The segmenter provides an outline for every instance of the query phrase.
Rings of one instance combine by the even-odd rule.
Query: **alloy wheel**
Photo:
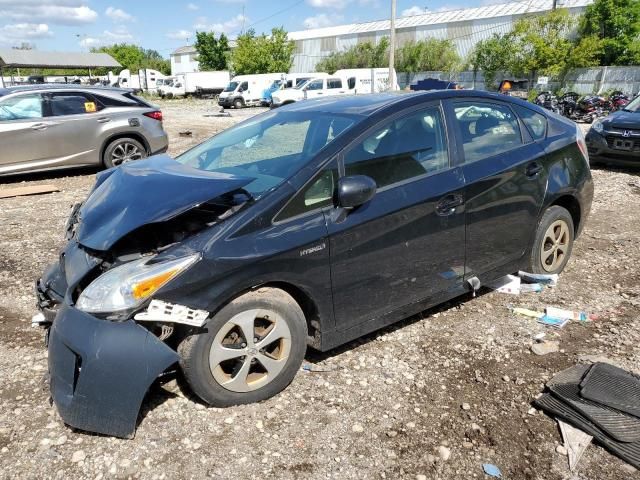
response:
[[[568,252],[570,240],[570,235],[569,228],[566,222],[562,220],[557,220],[548,227],[545,233],[540,252],[541,264],[545,271],[550,272],[554,272],[561,266],[565,259]]]
[[[286,322],[281,316],[270,310],[255,309],[243,312],[235,316],[222,326],[213,340],[209,355],[209,367],[216,382],[224,388],[234,392],[248,392],[262,387],[273,381],[284,368],[291,350],[291,332]]]
[[[124,142],[117,145],[114,149],[112,153],[112,162],[113,166],[117,166],[131,161],[143,159],[143,155],[138,146],[132,143]]]

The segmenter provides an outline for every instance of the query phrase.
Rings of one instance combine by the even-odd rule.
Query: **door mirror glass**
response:
[[[367,202],[375,195],[377,187],[376,182],[370,177],[363,175],[351,175],[353,176],[342,177],[338,182],[338,202],[340,206],[347,209],[351,209],[359,206]]]

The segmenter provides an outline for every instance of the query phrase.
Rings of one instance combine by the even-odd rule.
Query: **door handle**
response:
[[[449,194],[442,198],[437,204],[435,210],[437,215],[442,216],[447,216],[455,213],[456,208],[464,203],[463,196],[459,194]]]
[[[99,123],[106,123],[110,121],[111,119],[108,117],[100,117],[102,118],[98,118],[97,121]]]
[[[32,131],[33,130],[40,131],[46,130],[48,126],[48,124],[44,123],[37,123],[31,126]]]
[[[543,170],[542,166],[536,162],[532,162],[527,165],[525,172],[526,176],[530,177],[534,177]]]

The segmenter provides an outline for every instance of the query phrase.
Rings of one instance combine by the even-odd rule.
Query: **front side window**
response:
[[[307,85],[306,90],[321,90],[323,87],[323,81],[322,79],[318,79],[310,82]]]
[[[240,86],[240,90],[243,91],[247,91],[248,89],[248,82],[242,82]]]
[[[338,115],[329,113],[272,111],[245,122],[225,131],[178,157],[176,161],[204,170],[229,174],[250,178],[251,182],[244,188],[256,198],[278,185],[295,173],[313,158],[320,150],[361,120],[360,116]]]
[[[60,116],[75,115],[93,113],[97,111],[101,108],[94,99],[81,93],[72,92],[64,93],[53,93],[48,96],[48,100],[52,116]]]
[[[517,118],[510,108],[505,105],[493,104],[481,102],[462,102],[454,104],[455,118],[459,125],[465,158],[465,164],[490,157],[510,150],[522,144],[522,139]]]
[[[24,95],[16,96],[0,100],[0,121],[22,120],[36,118],[40,118],[43,116],[42,107],[42,101],[40,95],[34,94],[29,95]]]
[[[345,175],[365,175],[371,177],[380,188],[448,168],[449,162],[443,119],[439,108],[433,107],[390,122],[378,129],[349,151],[345,157]]]

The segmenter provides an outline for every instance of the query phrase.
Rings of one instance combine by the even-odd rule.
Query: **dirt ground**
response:
[[[48,364],[41,331],[30,327],[35,301],[31,286],[47,264],[54,262],[63,243],[62,230],[71,204],[84,198],[94,180],[95,168],[0,179],[1,188],[54,182],[62,191],[53,194],[0,200],[0,478],[140,478],[303,479],[336,478],[483,479],[482,463],[498,465],[505,479],[560,479],[625,480],[640,477],[640,473],[597,446],[590,446],[575,473],[569,471],[566,457],[555,451],[562,439],[555,421],[531,408],[530,402],[542,391],[544,382],[560,370],[601,355],[629,370],[640,371],[640,254],[638,228],[640,220],[640,171],[599,168],[593,170],[596,191],[591,218],[557,287],[540,293],[514,296],[487,291],[475,298],[463,297],[325,354],[309,353],[306,360],[322,372],[302,372],[282,394],[262,403],[225,409],[206,408],[173,380],[153,386],[146,399],[135,439],[123,440],[84,433],[67,428],[57,416],[42,382]],[[212,102],[170,100],[161,103],[171,141],[170,153],[175,154],[243,118],[255,114],[259,109],[232,111],[230,117],[204,116],[217,111]],[[573,323],[558,331],[545,330],[548,338],[558,339],[561,351],[538,357],[530,351],[534,335],[544,330],[535,320],[510,314],[509,305],[542,309],[546,304],[596,313],[601,317],[592,323]],[[178,136],[189,129],[192,136]]]

